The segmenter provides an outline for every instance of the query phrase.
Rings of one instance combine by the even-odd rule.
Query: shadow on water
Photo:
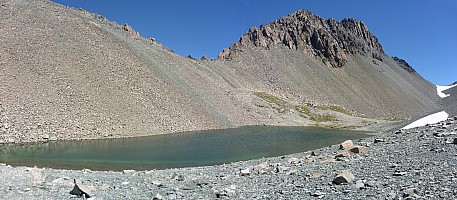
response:
[[[199,166],[220,164],[265,157],[271,157],[306,151],[336,144],[348,139],[356,139],[369,136],[365,132],[322,129],[314,127],[289,127],[267,126],[247,126],[239,128],[180,133],[132,138],[101,140],[69,141],[62,141],[28,145],[8,145],[0,148],[0,161],[13,165],[46,167],[66,169],[81,169],[86,168],[94,170],[115,170],[132,169],[141,170]]]

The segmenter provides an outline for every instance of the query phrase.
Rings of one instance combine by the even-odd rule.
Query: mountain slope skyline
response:
[[[204,56],[215,58],[220,51],[236,41],[252,27],[258,27],[286,15],[301,9],[308,10],[324,18],[333,18],[340,20],[347,18],[353,18],[363,21],[378,38],[387,54],[406,60],[419,73],[434,84],[445,85],[455,82],[455,74],[457,74],[456,61],[453,57],[457,54],[457,40],[454,36],[457,30],[456,25],[448,20],[457,18],[457,14],[450,9],[457,7],[457,2],[448,0],[438,2],[420,1],[403,1],[363,2],[347,1],[343,2],[333,1],[323,1],[309,2],[293,1],[287,4],[270,1],[225,1],[215,2],[202,0],[190,2],[175,1],[161,2],[137,1],[133,3],[118,1],[82,1],[54,0],[57,2],[74,7],[79,7],[102,15],[121,24],[127,23],[145,37],[153,37],[162,44],[183,56],[190,55],[197,58]]]
[[[383,52],[381,46],[363,23],[355,20],[334,21],[325,19],[306,11],[299,11],[278,19],[279,25],[271,24],[270,31],[262,32],[265,37],[246,37],[236,49],[230,49],[230,59],[208,60],[182,57],[153,40],[139,36],[132,27],[109,21],[105,17],[79,9],[70,8],[45,0],[28,1],[18,0],[7,0],[2,6],[1,22],[0,65],[0,87],[2,94],[0,101],[0,141],[11,143],[41,141],[51,138],[58,140],[128,137],[199,130],[228,128],[249,125],[261,125],[316,126],[345,129],[384,130],[395,121],[413,118],[436,110],[440,106],[435,86],[426,80],[400,60],[396,60]],[[265,44],[267,48],[248,44]],[[256,29],[252,29],[252,36],[258,35]],[[281,38],[286,39],[278,43],[273,43]]]

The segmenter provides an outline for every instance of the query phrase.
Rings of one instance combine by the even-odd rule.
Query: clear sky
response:
[[[229,0],[136,0],[132,1],[120,0],[52,0],[55,2],[72,7],[81,8],[104,16],[111,20],[121,24],[127,23],[143,36],[156,38],[158,42],[173,50],[183,56],[191,55],[198,58],[205,55],[213,59],[224,48],[235,42],[251,27],[258,27],[286,15],[301,9],[306,9],[326,19],[332,17],[338,20],[345,18],[355,18],[364,22],[379,40],[387,54],[404,59],[424,77],[435,84],[446,85],[457,81],[457,0],[388,0],[378,1],[356,0]]]

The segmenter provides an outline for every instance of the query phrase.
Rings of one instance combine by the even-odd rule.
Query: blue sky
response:
[[[128,23],[143,36],[156,38],[158,42],[173,50],[180,55],[198,57],[205,55],[209,57],[216,57],[220,51],[236,41],[251,27],[258,27],[286,15],[301,9],[306,9],[326,19],[332,17],[338,20],[345,18],[355,18],[364,22],[378,38],[387,54],[404,59],[425,78],[435,84],[446,85],[457,80],[457,0],[451,0],[391,0],[377,1],[355,0],[221,0],[158,0],[154,1],[146,0],[127,1],[123,0],[52,0],[58,3],[100,14],[120,24]]]

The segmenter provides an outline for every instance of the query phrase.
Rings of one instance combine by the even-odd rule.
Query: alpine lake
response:
[[[22,145],[0,145],[0,162],[15,166],[32,166],[62,169],[85,169],[109,171],[109,170],[118,171],[125,169],[145,170],[215,165],[265,157],[273,157],[312,150],[339,143],[349,139],[353,140],[370,136],[368,132],[326,129],[314,127],[270,126],[246,126],[237,128],[179,133],[130,138],[94,140],[62,141]]]

